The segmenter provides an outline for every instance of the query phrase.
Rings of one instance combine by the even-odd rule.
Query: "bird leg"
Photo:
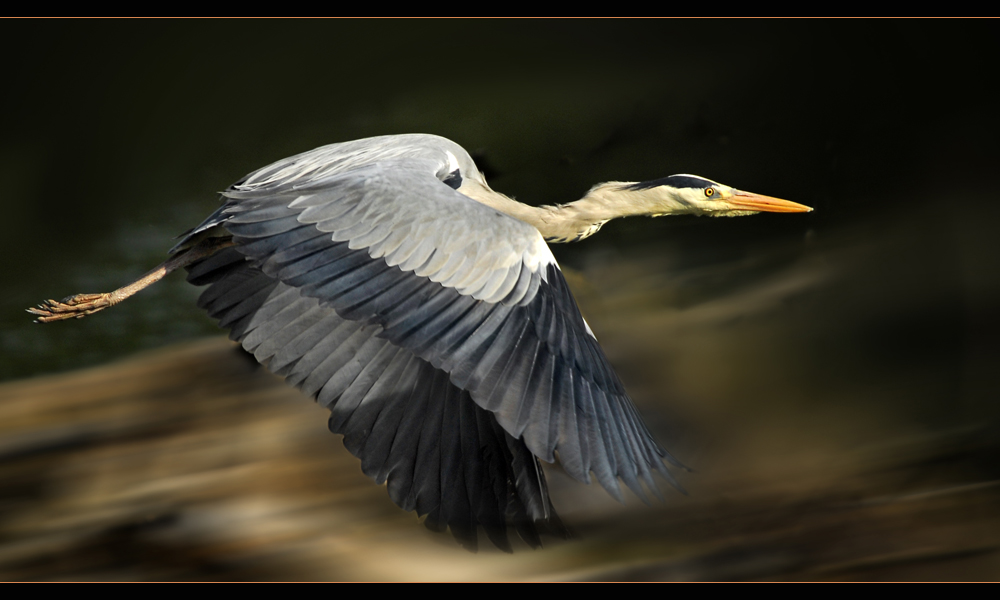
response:
[[[37,316],[36,323],[44,323],[87,316],[119,303],[145,288],[155,283],[173,271],[208,257],[223,248],[235,245],[231,238],[205,238],[189,249],[165,261],[134,282],[108,293],[87,293],[70,296],[59,301],[49,299],[36,307],[28,308],[27,312]]]

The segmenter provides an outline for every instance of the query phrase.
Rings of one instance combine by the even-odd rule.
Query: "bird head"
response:
[[[690,214],[712,216],[741,216],[754,214],[760,212],[777,212],[788,213],[813,211],[811,207],[785,200],[743,191],[702,177],[686,174],[679,174],[651,181],[625,184],[619,189],[624,192],[644,195],[651,206],[650,215],[657,216],[680,214]]]

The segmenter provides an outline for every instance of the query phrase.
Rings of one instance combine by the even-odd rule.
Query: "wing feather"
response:
[[[565,536],[565,530],[552,509],[543,481],[526,477],[526,473],[539,473],[535,459],[523,442],[508,435],[490,412],[476,405],[466,392],[453,385],[446,374],[411,352],[377,336],[382,328],[343,318],[333,309],[264,274],[253,261],[247,260],[233,247],[191,267],[191,277],[210,285],[202,295],[207,298],[228,297],[251,282],[268,293],[230,304],[210,306],[210,315],[226,321],[231,311],[246,313],[255,325],[236,338],[271,370],[288,371],[288,379],[331,409],[330,429],[344,435],[345,446],[362,460],[362,470],[379,483],[386,483],[391,499],[403,508],[427,516],[426,525],[438,529],[450,528],[465,547],[477,548],[477,528],[482,527],[491,541],[502,549],[511,550],[506,530],[509,523],[529,545],[540,545],[539,532]],[[466,462],[467,455],[484,459]]]
[[[349,445],[376,479],[402,472],[393,500],[428,515],[428,527],[447,526],[467,545],[473,544],[476,524],[494,531],[483,490],[503,487],[484,472],[465,472],[459,457],[486,438],[496,452],[496,428],[526,452],[551,462],[557,455],[572,477],[589,482],[591,472],[614,497],[621,499],[619,480],[644,499],[642,483],[657,494],[651,472],[659,472],[676,485],[662,461],[677,462],[654,442],[582,316],[547,246],[536,229],[466,197],[443,182],[458,161],[464,177],[480,177],[471,160],[458,146],[439,138],[400,136],[377,142],[355,143],[318,149],[256,172],[225,192],[226,203],[190,235],[221,225],[232,235],[244,264],[211,258],[191,268],[193,280],[210,283],[212,269],[226,272],[225,286],[215,280],[200,302],[256,354],[331,409],[331,428],[350,437]],[[401,425],[406,401],[425,406],[422,426]],[[372,440],[358,438],[351,422],[393,431],[391,437]],[[444,498],[437,504],[423,500],[425,490],[466,489],[465,499]],[[470,430],[438,442],[427,437],[466,423]],[[412,463],[401,462],[395,439],[415,449]],[[441,391],[441,398],[415,393],[416,384]],[[435,484],[415,474],[435,471],[441,476]],[[520,461],[521,481],[537,467]],[[470,407],[451,406],[464,398]],[[514,460],[508,447],[503,461]]]

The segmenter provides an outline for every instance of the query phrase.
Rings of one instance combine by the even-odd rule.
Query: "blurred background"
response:
[[[0,278],[0,579],[492,580],[997,579],[1000,574],[1000,432],[997,377],[1000,294],[1000,195],[996,190],[998,27],[995,21],[522,20],[321,20],[89,21],[2,21],[0,40],[6,63],[0,143]],[[726,219],[684,217],[615,220],[583,243],[553,247],[585,315],[657,438],[695,472],[680,475],[689,497],[665,487],[664,504],[616,503],[601,489],[571,481],[555,465],[549,471],[555,506],[577,537],[508,555],[486,548],[473,555],[397,508],[326,428],[325,411],[242,356],[195,304],[198,292],[176,274],[113,310],[79,321],[34,326],[24,309],[47,298],[114,289],[160,263],[176,237],[215,210],[218,192],[251,170],[317,146],[369,136],[415,132],[442,134],[468,148],[494,188],[531,205],[573,201],[596,182],[695,173],[733,186],[814,206],[814,213]]]

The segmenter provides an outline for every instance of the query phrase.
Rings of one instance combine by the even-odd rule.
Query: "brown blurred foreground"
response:
[[[167,348],[103,367],[0,386],[0,577],[4,580],[478,580],[993,579],[1000,571],[1000,484],[964,481],[950,465],[968,453],[969,436],[918,443],[919,452],[894,450],[856,463],[814,465],[819,474],[808,482],[789,481],[783,471],[801,457],[790,456],[770,466],[779,477],[739,480],[728,474],[695,473],[684,478],[698,493],[686,498],[667,489],[667,503],[649,508],[635,501],[622,508],[594,486],[583,486],[550,469],[555,504],[579,538],[534,551],[523,547],[510,556],[488,548],[475,555],[462,550],[449,535],[432,534],[390,502],[385,492],[361,473],[359,464],[325,428],[325,411],[259,367],[227,340],[211,339]],[[951,474],[934,483],[926,474],[944,470]]]

